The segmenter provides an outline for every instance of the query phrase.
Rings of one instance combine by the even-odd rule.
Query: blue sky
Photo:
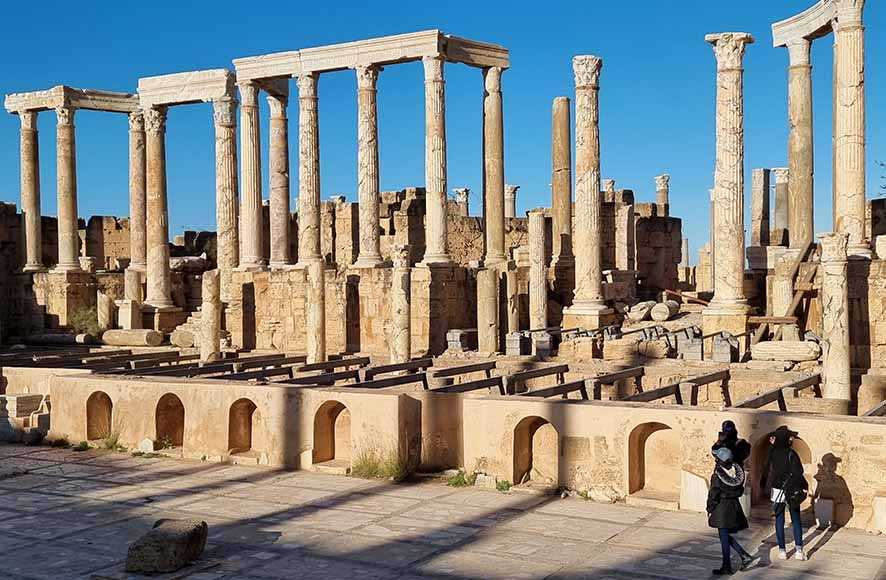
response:
[[[705,0],[645,0],[617,3],[594,0],[579,2],[355,2],[157,2],[150,6],[108,1],[19,3],[4,12],[0,35],[0,93],[36,90],[58,85],[134,92],[139,77],[198,69],[231,67],[234,58],[432,28],[456,35],[503,44],[511,50],[512,68],[503,75],[506,182],[521,185],[517,211],[550,204],[550,110],[553,97],[574,94],[571,59],[575,54],[594,54],[604,59],[601,87],[602,174],[633,190],[640,201],[654,201],[654,175],[671,173],[671,213],[683,218],[693,257],[708,235],[708,191],[713,181],[715,58],[703,35],[713,32],[748,31],[758,39],[745,56],[747,188],[752,168],[786,166],[787,132],[787,51],[771,47],[770,23],[805,9],[813,0],[744,0],[740,3]],[[211,106],[193,105],[170,111],[167,138],[171,235],[186,229],[214,229],[214,174]],[[389,67],[380,75],[378,96],[382,190],[423,184],[423,91],[421,63]],[[81,111],[77,118],[79,215],[127,215],[127,122],[124,116]],[[322,198],[337,194],[354,198],[356,183],[356,81],[351,70],[322,76],[319,84]],[[482,80],[480,70],[451,64],[446,70],[449,187],[471,187],[473,208],[480,208]],[[874,161],[886,158],[886,106],[886,4],[867,2],[868,196],[879,189],[881,174]],[[831,228],[832,44],[828,37],[813,45],[816,231]],[[3,112],[0,116],[0,200],[19,202],[18,119]],[[55,215],[54,114],[40,114],[43,214]],[[292,193],[297,194],[297,106],[291,105]],[[264,148],[267,144],[267,104],[262,102]]]

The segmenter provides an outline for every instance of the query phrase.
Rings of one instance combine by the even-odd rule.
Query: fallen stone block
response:
[[[639,322],[647,319],[650,315],[652,308],[656,305],[655,301],[645,301],[637,304],[630,308],[627,313],[627,318],[632,321]]]
[[[129,546],[125,567],[126,572],[157,573],[165,573],[177,571],[197,559],[202,553],[205,547],[208,534],[208,527],[205,521],[161,519],[155,523],[153,529]]]
[[[118,346],[144,346],[155,347],[160,345],[163,341],[163,333],[150,329],[113,329],[107,331],[102,334],[102,342],[107,345]]]
[[[816,360],[821,356],[821,348],[819,344],[809,341],[766,341],[751,346],[752,359],[797,362]]]
[[[177,328],[170,334],[170,343],[181,348],[193,348],[196,344],[196,337],[194,332],[183,328]]]
[[[661,303],[656,304],[651,308],[650,313],[653,320],[659,322],[663,322],[668,320],[674,316],[679,312],[679,303],[672,300],[667,300]]]

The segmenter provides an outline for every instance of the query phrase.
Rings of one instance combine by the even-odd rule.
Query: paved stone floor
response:
[[[668,512],[516,493],[451,488],[437,480],[408,484],[394,484],[301,472],[285,472],[246,467],[139,458],[125,454],[0,444],[0,538],[0,579],[130,578],[121,571],[127,545],[162,517],[205,519],[210,527],[209,545],[202,561],[178,573],[153,578],[185,578],[189,580],[307,578],[360,580],[441,578],[526,579],[706,579],[719,563],[719,547],[702,514]],[[770,526],[761,521],[740,536],[746,547],[760,550],[763,563],[737,577],[764,580],[886,578],[886,538],[847,529],[834,532],[808,531],[809,562],[771,560],[775,552]]]

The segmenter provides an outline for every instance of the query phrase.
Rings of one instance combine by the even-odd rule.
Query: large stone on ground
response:
[[[659,322],[667,321],[679,312],[680,304],[672,300],[667,300],[661,303],[656,304],[651,308],[650,313],[653,320]]]
[[[821,348],[819,344],[811,341],[768,341],[766,342],[761,342],[751,347],[752,358],[758,360],[786,361],[795,362],[809,361],[818,359],[821,354]]]
[[[179,328],[174,329],[170,336],[170,343],[181,348],[189,348],[194,347],[197,343],[197,337],[195,332],[186,328],[179,327]]]
[[[656,301],[645,301],[637,304],[630,308],[627,313],[627,318],[632,321],[637,322],[645,320],[649,317],[653,307],[656,305]]]
[[[205,521],[197,520],[183,520],[161,519],[155,523],[153,529],[130,545],[128,551],[125,568],[127,572],[156,573],[165,573],[177,571],[197,559],[202,553],[205,547],[208,534],[208,527]]]
[[[112,329],[103,333],[102,338],[102,342],[107,345],[118,346],[144,346],[155,347],[160,345],[163,341],[163,333],[150,329]]]

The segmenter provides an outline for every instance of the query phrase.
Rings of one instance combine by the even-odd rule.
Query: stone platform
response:
[[[703,515],[595,503],[580,499],[449,487],[439,480],[399,484],[328,475],[139,457],[121,453],[0,445],[0,464],[26,473],[0,479],[0,569],[5,579],[99,579],[142,578],[121,573],[127,546],[161,517],[205,519],[211,532],[203,559],[174,575],[151,576],[156,579],[187,578],[192,580],[292,578],[357,579],[483,578],[558,579],[706,579],[719,562],[719,545]],[[761,548],[762,564],[739,576],[750,580],[849,579],[867,580],[886,577],[886,538],[844,529],[834,532],[808,531],[807,546],[812,559],[806,562],[774,560],[774,538],[768,522],[758,520],[739,540],[749,549]]]

